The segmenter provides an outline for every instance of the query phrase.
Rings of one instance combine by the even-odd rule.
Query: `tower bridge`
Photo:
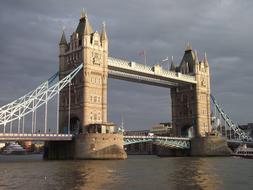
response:
[[[103,24],[101,32],[94,32],[86,14],[82,13],[77,27],[70,37],[69,43],[63,31],[59,45],[59,71],[48,80],[44,82],[35,89],[22,97],[10,103],[0,107],[0,140],[42,140],[46,141],[47,158],[54,159],[82,158],[99,159],[123,159],[127,157],[123,145],[142,142],[152,142],[172,148],[191,149],[195,155],[213,155],[226,152],[226,139],[206,136],[212,132],[211,113],[210,69],[206,53],[202,61],[189,44],[178,67],[172,62],[169,70],[163,69],[160,65],[150,66],[130,61],[109,57],[108,52],[108,40],[105,23]],[[166,137],[124,136],[114,130],[114,125],[107,118],[107,92],[108,78],[111,78],[170,88],[172,104],[172,124],[174,137]],[[232,141],[231,130],[233,131],[233,138],[242,141],[253,141],[250,137],[238,128],[225,113],[215,99],[211,97],[216,111],[220,113],[225,124],[230,130],[229,140]],[[53,97],[57,97],[57,113],[55,134],[50,133],[47,120],[48,114],[48,103]],[[44,106],[45,110],[44,119],[44,128],[38,135],[37,126],[37,109]],[[32,122],[29,134],[25,131],[25,116],[32,114]],[[191,128],[195,134],[193,139],[188,139],[188,132]],[[55,82],[58,75],[59,81]]]

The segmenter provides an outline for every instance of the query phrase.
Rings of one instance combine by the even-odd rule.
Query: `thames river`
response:
[[[154,156],[129,156],[127,160],[117,160],[93,161],[85,160],[63,161],[43,161],[41,155],[31,155],[27,156],[0,156],[0,190],[8,189],[29,190],[72,190],[141,190],[181,190],[202,189],[213,190],[217,189],[240,190],[244,190],[253,189],[253,160],[230,157],[213,157],[209,158],[187,157],[172,157],[162,158]]]

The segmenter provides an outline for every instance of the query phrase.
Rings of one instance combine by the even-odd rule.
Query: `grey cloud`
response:
[[[80,12],[84,7],[94,28],[100,32],[102,21],[106,20],[110,45],[110,56],[143,62],[143,58],[138,56],[138,52],[146,49],[148,53],[148,64],[152,65],[162,58],[173,55],[176,63],[179,63],[184,52],[185,44],[190,41],[194,49],[198,50],[199,57],[203,58],[204,52],[207,51],[212,75],[212,90],[224,107],[235,120],[240,123],[250,122],[251,114],[251,103],[253,77],[252,76],[252,29],[253,3],[249,0],[240,1],[232,0],[215,0],[211,1],[189,0],[168,1],[164,0],[150,1],[142,0],[136,1],[132,0],[126,1],[109,0],[103,1],[95,0],[91,1],[83,0],[70,1],[52,0],[39,1],[22,0],[18,1],[1,1],[0,6],[0,67],[0,90],[1,94],[0,103],[3,104],[24,94],[54,73],[58,67],[58,44],[62,27],[66,25],[66,32],[69,36],[78,23]],[[130,129],[141,129],[148,128],[156,122],[170,120],[171,118],[169,89],[160,88],[130,83],[110,79],[109,106],[109,115],[111,120],[120,123],[120,116],[124,113],[126,122]],[[241,108],[239,113],[237,108]]]

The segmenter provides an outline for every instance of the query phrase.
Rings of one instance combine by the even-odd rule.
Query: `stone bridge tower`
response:
[[[82,63],[84,68],[75,76],[70,85],[65,87],[60,93],[59,104],[59,133],[69,133],[74,134],[73,140],[68,142],[48,142],[46,146],[47,158],[52,159],[70,159],[74,158],[79,159],[124,159],[127,157],[123,147],[123,134],[114,133],[114,124],[107,122],[107,91],[108,69],[108,40],[106,32],[105,24],[103,24],[101,34],[93,30],[89,22],[86,14],[82,11],[80,20],[76,30],[72,34],[68,43],[63,32],[59,45],[59,78],[61,79],[67,75],[75,68]]]
[[[197,84],[193,85],[186,85],[171,89],[172,109],[172,123],[175,136],[185,136],[189,135],[189,130],[193,131],[193,136],[205,136],[205,134],[211,130],[210,109],[210,77],[209,66],[206,54],[205,53],[205,58],[201,61],[199,61],[197,53],[193,51],[189,44],[186,49],[180,65],[177,67],[175,67],[172,62],[171,70],[175,70],[184,74],[188,74],[196,77]]]
[[[80,20],[75,32],[72,33],[69,44],[67,41],[64,32],[63,32],[61,40],[59,44],[60,51],[59,60],[59,65],[60,79],[66,76],[74,68],[80,64],[84,64],[83,69],[74,79],[71,85],[62,90],[60,94],[60,106],[59,123],[61,132],[66,132],[69,125],[70,125],[71,133],[85,132],[87,125],[94,123],[107,123],[107,90],[108,68],[107,64],[108,60],[108,42],[105,25],[104,23],[101,32],[102,33],[94,32],[89,22],[86,14],[82,12]],[[69,110],[69,101],[71,102],[70,107],[70,113]]]

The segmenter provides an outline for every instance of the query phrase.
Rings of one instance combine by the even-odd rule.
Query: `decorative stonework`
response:
[[[80,123],[78,127],[82,129],[81,131],[85,132],[85,127],[92,123],[103,123],[107,122],[107,84],[108,68],[107,64],[108,54],[108,42],[104,25],[101,34],[93,31],[86,14],[82,16],[75,32],[71,35],[70,42],[67,43],[64,32],[61,41],[59,45],[60,49],[59,63],[60,78],[65,76],[74,68],[80,64],[84,64],[83,72],[80,72],[72,82],[71,88],[69,93],[69,87],[65,87],[60,94],[60,115],[59,122],[61,131],[65,132],[69,122],[69,94],[71,95],[70,116],[70,120],[75,117]],[[69,124],[74,126],[74,122]]]

